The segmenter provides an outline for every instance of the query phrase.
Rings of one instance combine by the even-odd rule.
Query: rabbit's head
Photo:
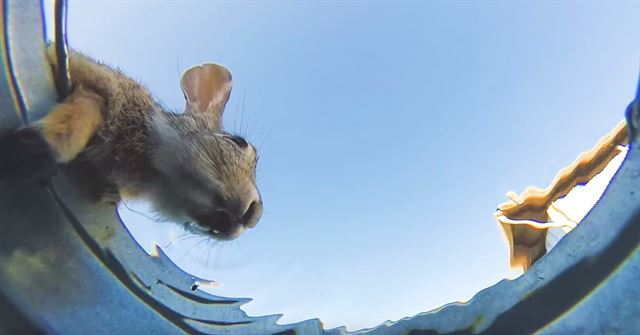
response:
[[[181,114],[157,113],[152,120],[151,135],[153,145],[152,164],[159,173],[150,184],[148,195],[160,213],[171,219],[184,222],[191,231],[210,235],[216,239],[227,240],[234,239],[246,229],[256,225],[262,214],[262,200],[256,185],[256,168],[258,157],[254,146],[241,137],[226,132],[222,127],[222,115],[231,92],[231,75],[225,67],[215,64],[205,64],[186,70],[180,83],[186,100],[185,112]]]

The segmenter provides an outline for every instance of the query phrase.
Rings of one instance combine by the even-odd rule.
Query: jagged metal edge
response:
[[[4,183],[4,199],[9,199],[14,188],[13,197],[27,200],[33,193],[31,205],[37,208],[58,226],[49,236],[64,246],[47,241],[43,243],[29,243],[5,251],[0,277],[7,283],[34,289],[39,285],[15,276],[16,267],[24,273],[35,270],[24,264],[12,264],[16,254],[28,254],[39,262],[47,262],[46,257],[38,256],[47,253],[66,256],[64,265],[59,260],[42,265],[46,272],[40,274],[41,286],[49,287],[57,282],[64,286],[63,278],[68,280],[82,273],[83,284],[103,281],[101,289],[110,289],[109,299],[125,298],[118,303],[126,305],[127,309],[111,308],[108,312],[113,328],[96,327],[92,333],[108,333],[127,328],[121,323],[126,320],[135,330],[136,322],[147,323],[160,316],[179,327],[153,331],[154,327],[143,328],[156,333],[175,333],[180,332],[214,334],[322,333],[319,321],[311,320],[291,325],[276,325],[279,315],[249,317],[239,307],[250,299],[235,299],[212,296],[199,290],[191,290],[195,278],[181,271],[164,256],[150,258],[133,240],[116,217],[114,207],[97,205],[88,201],[89,197],[66,168],[53,180],[54,187],[48,190],[21,183]],[[13,128],[21,122],[39,119],[53,104],[55,99],[50,72],[45,65],[43,49],[44,41],[42,23],[42,4],[10,0],[3,2],[3,16],[8,22],[9,29],[5,60],[8,78],[4,85],[15,88],[14,108],[3,108],[3,115],[17,115],[22,117],[3,120],[4,129]],[[7,299],[20,306],[39,327],[57,333],[74,333],[83,332],[81,324],[92,321],[85,310],[76,311],[76,315],[86,315],[87,319],[74,323],[60,323],[58,311],[50,305],[47,311],[32,307],[39,301],[45,303],[47,299],[37,295],[42,293],[19,292],[14,288],[1,290],[9,295]],[[89,286],[65,287],[57,287],[64,294],[58,298],[60,307],[69,307],[68,301],[74,298],[98,297]],[[141,319],[132,318],[135,301],[152,311],[137,310]],[[71,273],[55,272],[55,268],[63,265],[73,269]],[[33,228],[34,236],[44,229],[35,224]],[[26,227],[30,222],[17,222],[14,217],[15,224]],[[108,277],[115,281],[107,286]],[[95,313],[100,307],[92,306]],[[49,313],[48,318],[40,312]],[[66,220],[68,224],[59,225]]]
[[[597,333],[610,330],[619,333],[630,333],[640,328],[638,299],[640,292],[636,284],[640,278],[637,242],[639,195],[635,194],[640,173],[640,154],[636,148],[637,138],[632,136],[631,148],[622,166],[598,203],[581,224],[523,276],[513,281],[504,280],[480,292],[466,304],[449,304],[439,309],[395,322],[386,322],[376,328],[349,333],[343,328],[330,329],[327,334],[467,334],[537,331],[544,333]],[[39,208],[50,208],[56,222],[68,219],[67,231],[58,233],[71,260],[84,264],[84,268],[74,268],[79,274],[81,269],[111,273],[113,295],[137,291],[137,303],[149,307],[149,303],[198,321],[186,322],[190,328],[167,328],[155,333],[177,333],[195,329],[194,333],[251,334],[281,333],[322,334],[320,321],[312,320],[288,326],[275,325],[278,315],[256,318],[248,317],[239,307],[249,300],[217,297],[199,291],[189,292],[195,278],[181,271],[163,255],[150,259],[132,239],[115,216],[114,207],[93,205],[70,174],[64,172],[55,182],[56,187],[48,201],[41,191],[26,185],[18,185],[34,198],[43,199]],[[6,109],[5,115],[21,108],[29,112],[41,113],[43,106],[51,104],[51,79],[37,76],[38,68],[34,68],[33,57],[27,57],[33,50],[33,39],[30,43],[11,45],[4,61],[16,60],[11,65],[20,93],[24,94],[21,106]],[[37,294],[29,291],[19,292],[2,287],[1,291],[39,327],[54,332],[73,333],[74,329],[41,320],[40,310],[30,308],[26,297]],[[39,9],[28,2],[4,1],[4,7],[21,11],[4,13],[16,37],[35,26],[32,15]],[[157,319],[135,319],[128,310],[109,310],[122,318],[133,331],[137,326],[150,331],[159,325]],[[632,135],[638,122],[637,105],[628,112]],[[616,306],[616,312],[599,312],[598,306]],[[0,265],[0,277],[10,282],[9,273]],[[156,308],[145,317],[164,316]],[[57,201],[62,213],[55,213],[52,201]],[[107,333],[114,329],[96,327],[94,333],[101,331]],[[18,121],[9,117],[1,120],[15,125]],[[36,87],[47,86],[46,90],[30,89],[33,82]],[[78,327],[80,321],[61,325]],[[585,281],[589,284],[581,290],[575,290]],[[589,266],[598,271],[584,272]],[[53,279],[64,274],[51,273]],[[13,16],[22,20],[10,21]],[[4,107],[11,103],[3,100]]]
[[[65,173],[56,182],[56,188],[63,197],[64,202],[70,206],[69,208],[88,235],[105,251],[109,252],[120,265],[116,266],[127,272],[128,276],[154,300],[189,319],[214,321],[220,323],[228,323],[230,327],[225,333],[230,334],[268,334],[294,330],[304,334],[321,334],[319,320],[312,320],[290,325],[276,325],[281,315],[254,317],[247,316],[239,307],[252,300],[247,298],[231,298],[215,296],[193,287],[196,282],[203,282],[207,280],[195,277],[181,270],[159,249],[157,256],[150,256],[137,244],[123,224],[119,221],[114,207],[89,201],[90,196],[81,192],[82,186],[72,177],[72,173]]]
[[[640,279],[640,153],[637,128],[640,118],[640,98],[637,94],[626,112],[630,136],[630,147],[621,166],[596,204],[576,228],[559,242],[555,248],[537,262],[522,276],[514,280],[504,280],[478,293],[467,303],[451,303],[432,311],[394,322],[388,321],[374,328],[351,332],[342,327],[328,330],[326,334],[365,334],[372,335],[385,334],[512,334],[527,333],[554,334],[599,334],[603,333],[632,334],[640,330],[640,287],[636,284]]]

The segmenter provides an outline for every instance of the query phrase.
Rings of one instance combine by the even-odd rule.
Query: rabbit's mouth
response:
[[[232,240],[238,237],[247,229],[243,223],[243,221],[235,219],[225,211],[218,210],[214,210],[192,215],[193,221],[187,223],[191,231],[197,234],[206,235],[210,236],[218,240]]]
[[[190,213],[189,216],[198,228],[197,233],[208,235],[219,240],[232,240],[238,237],[246,230],[255,227],[259,220],[262,214],[262,201],[260,196],[254,186],[253,192],[244,192],[242,196],[230,197],[216,196],[214,204],[210,207],[197,209]]]

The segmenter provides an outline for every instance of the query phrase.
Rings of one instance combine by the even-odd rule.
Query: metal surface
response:
[[[278,316],[248,317],[239,307],[250,299],[234,299],[211,296],[197,289],[194,284],[198,279],[180,271],[161,253],[157,258],[150,258],[133,240],[117,218],[115,208],[91,202],[87,190],[83,188],[83,175],[70,166],[53,179],[53,189],[26,182],[0,182],[0,209],[4,231],[0,236],[0,309],[13,312],[0,314],[0,332],[8,334],[31,333],[36,327],[48,333],[75,334],[267,334],[293,331],[312,334],[321,332],[319,322],[314,320],[287,326],[275,325]],[[56,102],[51,72],[45,64],[41,4],[30,1],[5,1],[3,9],[6,27],[3,41],[5,46],[5,72],[9,89],[1,90],[2,96],[12,94],[12,101],[3,101],[2,122],[4,129],[16,128],[43,115]]]
[[[69,69],[67,33],[67,0],[56,0],[54,5],[55,25],[55,52],[58,65],[55,75],[55,86],[58,94],[59,100],[62,100],[70,94],[72,88],[71,83]]]
[[[207,294],[198,289],[197,283],[201,280],[179,270],[160,251],[156,257],[150,257],[136,244],[119,220],[114,207],[94,202],[83,181],[91,177],[71,165],[63,169],[50,188],[27,182],[0,182],[0,216],[3,229],[0,235],[0,334],[32,334],[38,329],[46,333],[63,334],[348,334],[343,328],[324,331],[317,319],[290,325],[276,325],[277,316],[249,317],[239,308],[250,299],[223,298]],[[637,146],[637,132],[633,128],[630,149],[622,166],[599,202],[579,226],[520,278],[501,282],[480,292],[468,303],[450,305],[393,323],[389,322],[357,334],[516,334],[538,332],[542,334],[634,334],[640,327],[640,258],[637,251],[640,234],[640,152]],[[28,1],[4,1],[3,6],[3,46],[4,78],[0,85],[0,131],[18,127],[28,120],[35,120],[55,103],[54,86],[44,62],[41,9],[39,3]],[[629,126],[638,125],[638,104],[629,108]]]

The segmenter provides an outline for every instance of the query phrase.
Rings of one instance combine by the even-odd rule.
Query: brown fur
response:
[[[152,97],[148,90],[116,69],[111,68],[76,52],[71,52],[69,60],[70,76],[73,88],[69,96],[38,124],[41,132],[56,154],[59,162],[68,163],[74,176],[82,176],[90,190],[100,200],[116,203],[123,197],[141,197],[150,201],[157,213],[177,222],[185,222],[189,230],[226,240],[235,238],[248,228],[254,227],[262,214],[262,202],[255,180],[257,155],[254,147],[240,137],[228,133],[222,128],[221,119],[231,91],[231,74],[224,66],[208,63],[190,68],[183,76],[181,82],[186,104],[184,113],[176,114],[165,111]],[[53,49],[49,48],[48,59],[54,70],[57,63]]]
[[[104,99],[96,94],[85,90],[80,85],[71,96],[63,103],[59,105],[38,123],[44,137],[51,146],[60,162],[67,163],[76,157],[85,147],[98,128],[102,125],[103,121],[102,111],[104,108]]]
[[[151,165],[149,154],[149,124],[151,116],[160,109],[147,89],[118,70],[111,68],[77,52],[71,52],[69,63],[70,75],[74,89],[67,99],[42,120],[40,126],[47,140],[57,154],[60,162],[68,162],[76,158],[92,165],[103,177],[123,194],[133,196],[137,194],[141,183],[153,176],[154,170]],[[47,51],[48,59],[54,69],[56,63],[54,50],[50,47]]]

